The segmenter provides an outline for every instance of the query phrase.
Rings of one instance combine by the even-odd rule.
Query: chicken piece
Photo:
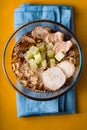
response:
[[[65,74],[67,78],[71,78],[69,77],[73,76],[74,72],[75,72],[75,68],[74,64],[67,60],[65,60],[61,62],[57,65],[60,69],[61,67],[61,71],[62,69]]]
[[[44,85],[47,90],[51,90],[54,91],[58,89],[63,86],[66,80],[66,76],[60,68],[56,67],[52,67],[48,69],[42,73],[42,78]]]
[[[70,40],[65,42],[64,41],[58,42],[56,42],[53,48],[53,50],[56,52],[54,53],[63,52],[65,53],[69,51],[73,44]]]
[[[46,43],[53,42],[54,43],[59,41],[63,41],[64,37],[64,34],[60,32],[55,32],[57,33],[50,33],[46,36],[44,40]]]
[[[45,37],[44,41],[47,43],[52,42],[54,42],[54,34],[50,33]]]
[[[57,36],[58,38],[59,41],[63,41],[64,37],[64,34],[61,32],[57,32],[54,34],[56,39]],[[55,40],[55,42],[56,42],[56,41]]]
[[[36,43],[34,39],[28,36],[24,35],[23,35],[21,39],[23,43],[24,42],[27,42],[33,44],[35,44]]]
[[[35,40],[36,39],[44,39],[49,32],[50,31],[42,27],[38,26],[37,26],[31,33]]]

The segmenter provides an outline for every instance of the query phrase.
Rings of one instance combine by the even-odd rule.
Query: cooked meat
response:
[[[58,89],[63,86],[66,80],[66,76],[60,68],[56,67],[52,67],[43,72],[42,76],[43,82],[45,86],[46,89],[51,90],[53,91]]]
[[[64,41],[58,42],[56,42],[53,48],[53,49],[55,52],[56,53],[60,51],[65,53],[69,51],[72,46],[73,45],[71,41],[70,40],[65,42]]]
[[[64,37],[64,34],[60,32],[55,32],[57,33],[47,33],[49,34],[45,37],[44,41],[47,43],[51,42],[55,43],[56,42],[63,41]]]
[[[28,36],[24,35],[23,35],[21,39],[23,43],[24,42],[27,42],[31,44],[36,44],[35,40],[32,38]]]
[[[75,72],[75,68],[74,64],[67,60],[63,61],[58,64],[58,67],[60,67],[66,75],[67,78],[71,78],[69,77],[73,76],[74,72]]]
[[[44,39],[49,32],[50,31],[42,27],[38,26],[37,26],[31,33],[35,40],[36,39]]]

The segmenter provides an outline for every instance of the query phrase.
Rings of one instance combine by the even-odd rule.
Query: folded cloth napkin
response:
[[[19,8],[15,9],[14,16],[14,27],[15,29],[19,27],[21,25],[27,22],[32,20],[43,19],[47,19],[56,21],[61,23],[73,31],[74,31],[73,22],[73,10],[71,6],[55,5],[44,5],[26,4],[21,4]],[[34,115],[45,115],[62,114],[75,113],[75,92],[74,88],[68,92],[63,96],[60,97],[53,100],[47,101],[37,101],[29,99],[23,96],[18,93],[17,94],[16,96],[17,100],[17,113],[18,117]],[[21,84],[16,84],[19,85]]]

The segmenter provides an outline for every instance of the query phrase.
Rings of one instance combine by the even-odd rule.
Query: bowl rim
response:
[[[5,44],[3,51],[2,58],[2,65],[4,73],[6,78],[10,84],[15,90],[21,94],[26,97],[34,100],[45,101],[54,99],[63,95],[73,88],[77,82],[80,76],[83,66],[83,54],[81,46],[75,35],[74,35],[72,31],[62,24],[61,23],[50,20],[44,19],[40,19],[38,20],[34,20],[26,23],[22,25],[13,32],[10,36]],[[58,95],[52,97],[44,98],[38,98],[27,95],[24,93],[22,93],[19,89],[18,90],[16,86],[15,88],[15,86],[10,79],[7,73],[5,65],[5,56],[7,47],[10,41],[14,36],[17,32],[26,26],[37,22],[46,22],[54,24],[63,28],[66,30],[73,36],[76,41],[77,42],[80,55],[80,61],[79,70],[74,82],[71,84],[69,88],[68,88],[63,92]]]

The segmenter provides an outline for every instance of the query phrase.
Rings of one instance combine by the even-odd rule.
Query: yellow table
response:
[[[31,1],[25,0],[2,0],[2,2],[0,2],[0,130],[29,130],[35,130],[33,129],[39,130],[43,130],[48,129],[53,130],[51,129],[68,130],[78,130],[76,129],[83,130],[81,129],[86,130],[87,128],[87,77],[87,60],[86,56],[87,48],[87,5],[86,0],[82,1],[78,0],[53,0],[53,2],[50,0],[46,0],[46,2],[43,0],[29,0]],[[5,77],[1,66],[1,61],[2,51],[5,43],[8,38],[13,31],[13,12],[15,8],[19,7],[20,4],[25,2],[33,3],[50,4],[48,3],[55,4],[61,4],[70,5],[74,6],[74,12],[75,28],[76,32],[75,30],[76,35],[80,42],[82,46],[84,54],[84,60],[85,58],[84,65],[84,69],[79,81],[76,86],[77,90],[77,109],[78,113],[73,115],[63,115],[49,116],[39,117],[41,116],[36,117],[18,118],[17,119],[16,110],[16,98],[14,89],[10,86]]]

